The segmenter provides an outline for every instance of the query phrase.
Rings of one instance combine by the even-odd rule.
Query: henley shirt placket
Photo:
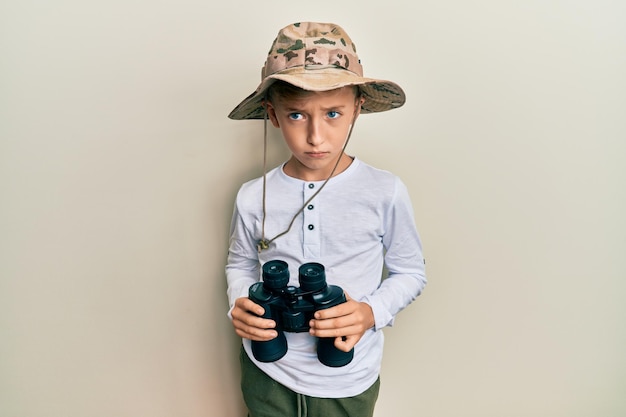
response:
[[[319,215],[320,211],[318,205],[318,200],[316,197],[314,200],[308,203],[303,212],[303,251],[305,258],[320,258],[321,244],[320,222]],[[307,201],[316,191],[316,190],[319,185],[311,182],[303,182],[303,203]]]

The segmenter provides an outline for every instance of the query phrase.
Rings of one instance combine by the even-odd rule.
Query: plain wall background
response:
[[[262,123],[228,121],[226,114],[256,87],[269,45],[281,27],[299,20],[333,21],[343,26],[355,41],[367,75],[394,80],[405,88],[409,100],[401,110],[360,117],[348,150],[365,161],[400,175],[409,187],[425,248],[429,283],[423,295],[399,316],[396,326],[388,330],[377,416],[457,416],[610,417],[626,416],[626,257],[626,5],[617,1],[354,1],[279,2],[117,1],[26,0],[0,3],[0,417],[232,417],[244,415],[238,386],[237,339],[226,316],[224,265],[233,198],[241,182],[262,174]],[[278,135],[273,131],[270,158],[274,165],[288,157]]]

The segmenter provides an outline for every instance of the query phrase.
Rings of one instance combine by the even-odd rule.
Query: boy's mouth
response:
[[[321,158],[327,155],[329,153],[325,152],[306,152],[306,155],[312,158]]]

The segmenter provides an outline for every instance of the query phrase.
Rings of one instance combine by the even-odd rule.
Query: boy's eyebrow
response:
[[[345,104],[339,104],[341,105],[337,105],[326,107],[324,107],[323,110],[328,110],[341,109],[347,107],[347,105]]]

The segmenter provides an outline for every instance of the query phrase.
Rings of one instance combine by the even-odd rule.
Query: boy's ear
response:
[[[279,122],[277,118],[275,110],[271,102],[267,101],[263,101],[262,104],[266,109],[269,118],[272,124],[275,128],[279,128],[280,127]]]
[[[361,113],[362,105],[364,104],[365,100],[365,98],[363,97],[358,97],[357,99],[355,112],[354,117],[354,121]]]

